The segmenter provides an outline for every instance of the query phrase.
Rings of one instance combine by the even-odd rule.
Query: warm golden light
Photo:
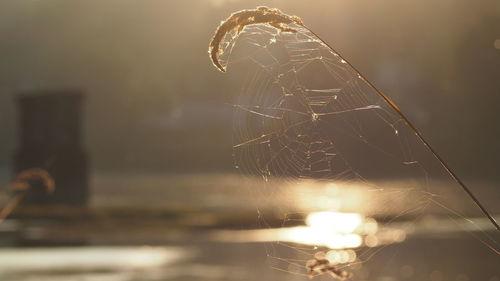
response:
[[[325,258],[332,264],[341,264],[350,263],[355,261],[357,256],[354,250],[331,250],[326,253]]]
[[[307,226],[290,228],[283,232],[280,238],[281,241],[286,241],[310,245],[323,246],[333,249],[343,249],[361,247],[363,240],[359,232],[362,228],[364,220],[360,214],[352,213],[328,212],[315,212],[308,215],[305,222]],[[374,220],[371,220],[368,229],[372,231],[377,228],[373,224]]]
[[[0,271],[31,270],[35,271],[40,270],[67,270],[77,268],[81,270],[93,270],[97,269],[116,270],[140,270],[148,268],[163,266],[172,263],[178,262],[192,256],[193,252],[178,248],[172,247],[135,247],[131,246],[125,247],[95,247],[72,247],[50,248],[32,248],[25,249],[5,248],[0,251]]]
[[[310,214],[305,218],[306,226],[301,226],[281,228],[261,229],[238,231],[218,231],[212,235],[212,239],[219,241],[232,242],[260,242],[275,241],[290,242],[294,243],[328,248],[332,250],[328,258],[332,262],[344,263],[344,260],[351,263],[351,259],[355,259],[349,249],[359,248],[364,246],[369,247],[378,247],[384,245],[396,243],[400,243],[406,240],[406,231],[397,226],[380,226],[376,220],[356,213],[326,212],[315,212]]]
[[[318,212],[316,213],[312,213],[308,215],[306,220],[306,224],[312,228],[318,231],[326,231],[336,233],[351,233],[355,231],[363,222],[361,215],[354,213],[325,212]]]
[[[319,246],[324,246],[332,249],[336,249],[355,248],[361,246],[362,242],[362,239],[360,235],[356,234],[337,233],[333,231],[326,231],[320,230],[316,228],[310,227],[296,227],[287,229],[281,233],[279,241],[285,241],[303,244]]]

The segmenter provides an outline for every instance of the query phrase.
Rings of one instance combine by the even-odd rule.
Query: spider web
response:
[[[413,272],[406,280],[420,280],[435,271],[427,265],[424,270],[418,269],[418,258],[425,259],[430,252],[434,253],[435,266],[445,268],[459,268],[463,260],[457,258],[456,244],[436,246],[415,244],[414,240],[431,235],[449,242],[450,237],[466,244],[487,249],[487,253],[494,256],[498,254],[498,233],[493,231],[478,209],[451,179],[448,174],[395,111],[340,55],[332,51],[305,27],[293,26],[297,33],[280,33],[274,28],[264,25],[246,26],[240,34],[232,33],[220,44],[224,53],[220,59],[234,83],[241,88],[234,104],[234,164],[246,174],[261,177],[262,181],[254,189],[260,224],[265,228],[291,230],[291,235],[282,235],[267,247],[267,254],[272,267],[292,274],[291,280],[303,280],[303,276],[338,277],[323,266],[311,267],[309,273],[306,266],[325,259],[337,269],[349,271],[353,280],[375,279],[391,272],[399,278],[404,270]],[[329,225],[356,214],[362,223],[355,229],[343,230]],[[359,243],[349,244],[348,235],[357,235]],[[280,204],[268,204],[272,201]]]

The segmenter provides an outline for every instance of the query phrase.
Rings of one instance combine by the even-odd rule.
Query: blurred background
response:
[[[206,280],[255,280],[260,274],[269,280],[304,280],[308,278],[276,270],[267,262],[268,248],[249,238],[228,245],[226,240],[237,239],[237,234],[211,231],[256,229],[260,222],[254,203],[250,201],[257,180],[239,177],[232,158],[232,94],[236,86],[212,66],[207,54],[208,43],[220,21],[236,10],[264,5],[279,8],[288,14],[300,16],[307,25],[335,48],[371,81],[395,101],[453,168],[471,185],[488,186],[478,190],[478,199],[487,201],[487,207],[497,210],[500,201],[498,164],[500,155],[498,117],[500,98],[500,5],[494,0],[399,1],[395,0],[365,1],[268,1],[234,0],[145,1],[113,0],[106,1],[8,0],[0,2],[0,183],[6,187],[20,170],[36,167],[49,170],[58,182],[70,187],[52,197],[32,196],[0,226],[0,275],[2,280]],[[500,281],[500,259],[483,247],[479,251],[474,243],[456,251],[484,261],[482,275],[476,279],[468,273],[447,274],[445,269],[411,267],[409,262],[392,267],[393,275],[376,274],[373,280],[479,280]],[[425,241],[425,245],[434,246],[436,241]],[[280,198],[278,203],[296,201]]]

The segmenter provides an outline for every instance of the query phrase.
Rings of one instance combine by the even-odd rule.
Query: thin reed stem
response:
[[[326,46],[333,52],[338,55],[342,59],[368,83],[372,89],[374,89],[397,113],[414,132],[420,140],[440,163],[455,182],[458,183],[467,194],[481,210],[484,214],[490,221],[495,227],[500,232],[500,227],[496,220],[490,213],[481,203],[477,198],[462,180],[458,176],[437,152],[433,148],[426,140],[421,133],[413,124],[402,112],[393,101],[376,87],[367,79],[365,78],[363,74],[339,54],[336,50],[310,29],[304,26],[304,27],[322,42]]]

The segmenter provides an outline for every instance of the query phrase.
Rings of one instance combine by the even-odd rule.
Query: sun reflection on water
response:
[[[367,217],[357,213],[330,212],[323,211],[321,212],[313,212],[307,215],[305,219],[305,226],[233,231],[219,231],[212,235],[212,238],[218,241],[231,242],[270,242],[274,241],[287,242],[328,248],[334,250],[350,249],[362,247],[375,247],[387,244],[402,242],[406,239],[406,235],[405,231],[388,227],[381,227],[375,219]]]
[[[368,234],[364,231],[369,230],[373,234],[378,227],[376,222],[372,219],[366,220],[361,214],[354,213],[328,212],[327,211],[310,213],[305,220],[307,226],[299,227],[293,227],[284,232],[281,240],[303,244],[327,247],[331,249],[338,249],[355,248],[360,247],[363,243],[363,235]],[[365,222],[370,225],[365,226]]]
[[[294,227],[283,231],[281,237],[280,241],[292,242],[302,244],[312,245],[319,246],[324,246],[333,249],[355,248],[362,245],[362,239],[359,234],[349,233],[338,233],[330,231],[319,231],[311,227]]]
[[[352,213],[328,212],[315,212],[308,215],[306,219],[306,224],[312,228],[319,231],[325,231],[339,233],[351,233],[355,231],[363,222],[363,218],[360,214]]]

